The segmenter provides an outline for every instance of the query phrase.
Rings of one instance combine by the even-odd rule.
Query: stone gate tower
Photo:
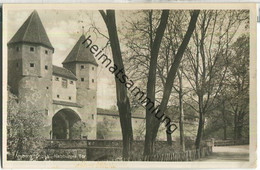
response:
[[[96,133],[97,105],[97,67],[98,65],[93,55],[89,50],[89,48],[86,48],[85,44],[82,44],[86,38],[83,34],[74,46],[71,51],[62,64],[63,64],[63,67],[71,71],[78,78],[76,87],[77,89],[77,102],[82,106],[79,110],[82,116],[82,120],[88,123],[89,127],[92,127],[88,131],[88,137],[94,139],[96,138]]]
[[[33,11],[32,13],[18,30],[8,43],[8,83],[12,92],[18,96],[19,104],[23,107],[23,111],[28,114],[35,111],[44,113],[43,120],[45,125],[42,134],[44,137],[52,139],[73,139],[86,137],[89,139],[96,139],[97,103],[97,64],[94,57],[82,42],[86,39],[82,34],[79,39],[63,62],[63,67],[56,66],[52,64],[52,57],[54,52],[54,48],[50,42],[42,23],[37,12]],[[81,126],[82,122],[86,123],[86,126]]]
[[[54,48],[50,42],[42,23],[37,12],[33,11],[27,19],[8,43],[8,83],[11,87],[11,91],[18,96],[20,102],[23,109],[33,111],[38,111],[43,112],[48,114],[49,111],[52,110],[52,81],[51,83],[52,75],[52,56],[54,52]]]

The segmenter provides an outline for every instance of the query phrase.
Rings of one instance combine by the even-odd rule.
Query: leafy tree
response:
[[[134,128],[134,133],[136,136],[136,140],[143,140],[145,135],[145,121],[142,121],[138,126]]]
[[[232,46],[232,54],[230,60],[231,65],[230,63],[228,78],[228,84],[230,92],[229,94],[230,96],[229,105],[230,103],[230,110],[234,115],[234,139],[241,139],[242,137],[242,131],[244,127],[244,126],[248,126],[249,122],[248,118],[249,112],[249,36],[245,34],[240,36]]]
[[[74,123],[70,130],[71,131],[70,134],[72,135],[71,138],[72,139],[81,139],[81,135],[83,130],[89,132],[90,132],[91,129],[90,128],[85,122],[81,121],[78,121]]]
[[[100,139],[107,139],[109,134],[115,126],[115,124],[106,117],[105,117],[102,122],[98,122],[97,125],[97,138]]]
[[[184,73],[185,76],[188,81],[193,92],[189,94],[189,98],[197,103],[196,105],[189,105],[199,113],[199,123],[195,145],[199,149],[203,135],[205,120],[208,115],[217,107],[214,104],[217,97],[223,88],[225,77],[228,75],[229,59],[231,52],[231,45],[234,41],[237,30],[248,20],[248,13],[245,11],[222,11],[204,10],[198,20],[197,27],[192,38],[192,44],[187,49],[186,54],[188,61],[184,67],[186,69]]]
[[[12,159],[17,160],[19,156],[24,155],[38,155],[43,147],[43,142],[42,144],[43,139],[41,135],[44,125],[44,112],[40,111],[24,112],[23,106],[19,105],[17,101],[17,97],[10,92],[8,92],[8,102],[7,133],[7,143],[8,159]]]

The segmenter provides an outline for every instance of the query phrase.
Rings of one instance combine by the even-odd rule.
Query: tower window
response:
[[[92,118],[94,121],[94,115],[92,113]]]
[[[69,96],[69,100],[71,100],[71,96]]]
[[[30,51],[33,52],[34,52],[35,48],[34,50],[34,47],[30,47]]]
[[[92,67],[92,70],[94,70],[94,67]]]
[[[48,66],[46,64],[45,66],[45,70],[48,70]]]
[[[48,116],[49,112],[46,108],[45,111],[45,115]]]
[[[55,80],[58,81],[59,81],[59,77],[55,77]]]
[[[62,79],[62,86],[63,88],[67,88],[67,79]]]
[[[84,78],[81,78],[81,81],[84,82]]]
[[[81,69],[84,69],[85,68],[84,65],[81,65]]]
[[[61,96],[57,95],[57,99],[58,98]]]
[[[48,85],[46,88],[47,89],[49,89]]]
[[[48,54],[48,50],[45,50],[45,54]]]
[[[94,79],[92,79],[92,83],[94,83]]]
[[[21,50],[20,49],[19,47],[16,47],[16,50],[17,52]]]
[[[70,84],[74,84],[74,82],[72,81],[70,81]]]
[[[30,63],[30,67],[34,67],[35,66],[34,63]]]

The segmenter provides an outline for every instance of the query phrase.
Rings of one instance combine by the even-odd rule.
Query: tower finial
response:
[[[82,35],[84,35],[84,26],[82,26]]]
[[[81,30],[82,28],[82,35],[84,35],[84,31],[83,20],[78,20],[78,23],[82,23]]]

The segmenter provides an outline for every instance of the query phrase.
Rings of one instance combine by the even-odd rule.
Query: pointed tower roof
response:
[[[74,62],[78,62],[89,63],[93,64],[97,66],[98,65],[93,55],[87,47],[83,44],[82,43],[86,38],[85,39],[85,35],[82,35],[77,42],[70,52],[69,54],[63,62],[62,64],[64,64]]]
[[[54,49],[51,43],[50,42],[43,25],[38,14],[36,10],[35,9],[23,24],[12,38],[8,43],[8,45],[11,44],[23,42],[29,43],[33,43],[40,44],[49,48]]]

